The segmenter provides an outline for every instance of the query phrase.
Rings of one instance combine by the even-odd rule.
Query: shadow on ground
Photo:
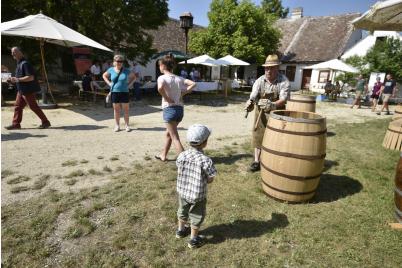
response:
[[[81,114],[96,121],[100,121],[109,120],[113,119],[113,109],[109,107],[105,108],[102,103],[88,103],[76,101],[70,105],[59,108],[60,109],[64,109],[69,110],[73,112]],[[158,107],[154,107],[145,100],[142,102],[132,102],[130,105],[129,116],[135,116],[142,115],[154,113],[163,111]],[[161,105],[159,103],[155,105]]]
[[[96,130],[100,129],[107,128],[106,126],[86,125],[73,125],[69,126],[65,126],[51,127],[51,129],[60,129],[68,131],[83,130]]]
[[[361,191],[363,188],[362,184],[358,181],[354,179],[347,176],[341,176],[330,174],[323,174],[321,177],[320,182],[315,195],[311,202],[311,203],[330,202],[336,201],[342,198],[353,195]]]
[[[152,127],[150,128],[135,128],[135,131],[138,131],[136,130],[141,131],[166,131],[166,128],[160,127]],[[178,130],[187,130],[187,129],[182,127],[178,127]]]
[[[2,141],[19,140],[25,139],[28,138],[43,138],[48,136],[46,135],[33,135],[29,133],[24,133],[12,132],[9,134],[1,134],[1,137]]]
[[[329,160],[326,159],[324,163],[323,173],[324,172],[325,172],[332,168],[333,166],[337,166],[340,164],[337,161]]]
[[[336,134],[337,133],[328,131],[327,133],[327,137],[332,137],[336,135]]]
[[[201,234],[207,236],[207,243],[216,244],[224,242],[227,239],[238,239],[258,237],[266,233],[271,232],[275,229],[280,228],[286,227],[289,223],[287,216],[285,214],[277,213],[272,213],[272,217],[269,221],[247,220],[237,220],[232,223],[216,225],[207,228],[202,231]]]
[[[212,161],[213,159],[214,164],[226,164],[226,165],[235,163],[237,161],[246,158],[251,158],[252,156],[251,154],[247,154],[243,153],[244,154],[239,154],[227,156],[219,156],[211,157]]]

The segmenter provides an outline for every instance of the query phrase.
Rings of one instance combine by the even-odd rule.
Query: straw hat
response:
[[[279,60],[277,55],[275,54],[271,54],[273,55],[268,55],[266,59],[265,64],[261,65],[265,67],[272,66],[277,66],[281,64]]]

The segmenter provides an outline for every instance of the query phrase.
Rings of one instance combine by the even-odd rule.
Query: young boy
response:
[[[205,217],[206,207],[207,184],[212,182],[217,173],[212,160],[203,153],[202,149],[206,147],[208,138],[211,132],[209,128],[203,125],[195,124],[190,126],[187,132],[187,140],[190,144],[191,148],[180,153],[176,161],[176,164],[178,168],[177,187],[179,206],[177,213],[178,219],[178,229],[176,232],[176,238],[183,238],[189,234],[190,230],[186,225],[189,219],[191,226],[191,238],[188,244],[188,248],[193,248],[200,247],[204,242],[202,237],[198,235],[200,227]]]

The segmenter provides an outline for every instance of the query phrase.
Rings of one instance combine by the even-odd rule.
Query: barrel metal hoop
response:
[[[271,173],[278,176],[293,180],[303,181],[307,180],[316,179],[321,176],[321,173],[317,175],[313,176],[295,176],[284,174],[280,172],[275,171],[271,169],[266,166],[261,162],[261,166],[266,170]]]
[[[323,130],[324,131],[310,132],[299,132],[286,130],[278,129],[272,127],[268,125],[267,125],[266,129],[267,128],[273,131],[282,133],[295,135],[304,136],[317,136],[322,135],[327,133],[327,129]]]
[[[308,192],[292,192],[279,189],[276,188],[268,184],[263,180],[262,179],[262,183],[273,190],[283,193],[287,194],[296,195],[306,195],[310,194],[315,193],[315,190]]]
[[[304,160],[314,160],[325,159],[326,155],[327,154],[308,156],[289,153],[280,152],[269,149],[263,146],[262,145],[262,149],[267,152],[276,155],[286,157],[299,159]]]
[[[398,134],[402,134],[402,132],[400,131],[393,130],[389,128],[387,130],[391,132],[397,133]]]
[[[297,118],[281,115],[276,114],[273,112],[271,112],[270,115],[271,118],[284,121],[298,123],[316,124],[320,124],[324,122],[325,118],[323,117],[322,117],[315,119]]]
[[[397,188],[395,188],[395,192],[400,196],[401,196],[402,199],[402,190],[401,190]]]
[[[314,100],[301,100],[291,99],[287,101],[290,102],[294,102],[305,103],[309,103],[313,104],[314,103],[315,105],[316,101]]]

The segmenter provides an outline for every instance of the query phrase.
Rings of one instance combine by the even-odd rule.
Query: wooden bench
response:
[[[106,108],[107,106],[107,104],[105,99],[109,92],[109,86],[103,81],[93,81],[92,88],[95,90],[91,91],[84,91],[83,87],[82,86],[82,81],[74,81],[73,84],[77,86],[78,86],[79,90],[78,92],[80,100],[81,99],[82,99],[84,94],[92,94],[93,96],[93,102],[97,102],[96,101],[97,96],[101,96],[103,99],[103,101]]]

